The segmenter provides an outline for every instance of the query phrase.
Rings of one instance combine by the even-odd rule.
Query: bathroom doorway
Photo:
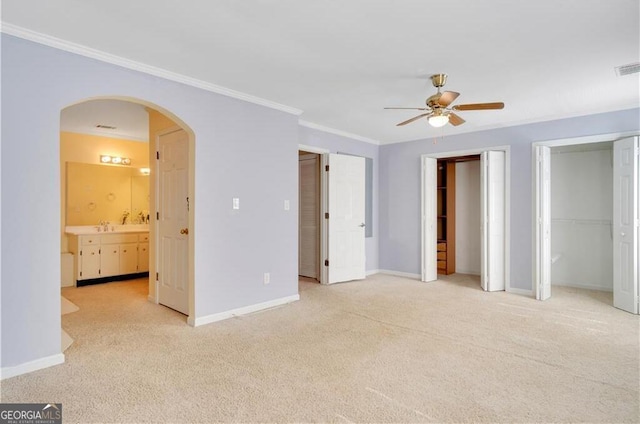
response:
[[[118,273],[137,278],[141,271],[149,274],[147,300],[157,304],[162,303],[186,315],[186,321],[192,326],[195,321],[193,314],[195,292],[193,270],[193,234],[194,201],[193,148],[195,137],[192,131],[173,115],[149,103],[135,99],[117,97],[85,100],[64,108],[61,112],[60,155],[61,167],[61,252],[71,251],[67,231],[70,223],[67,217],[82,212],[93,212],[88,220],[80,222],[78,227],[89,227],[87,231],[95,231],[101,236],[95,240],[103,242],[108,237],[113,239],[118,248],[109,250],[97,249],[99,276],[105,276],[101,269],[110,267],[113,278],[118,280]],[[171,159],[172,155],[182,157],[187,166],[179,173],[184,177],[179,185],[184,188],[184,219],[181,227],[183,240],[179,246],[173,246],[172,251],[182,250],[181,274],[179,280],[183,298],[177,308],[158,294],[164,277],[177,275],[174,269],[160,268],[162,253],[166,246],[159,232],[159,218],[163,212],[159,194],[164,191],[164,179],[158,178],[159,164],[159,140],[162,134],[179,130],[184,134],[181,152],[171,148],[165,152],[165,159]],[[107,194],[98,193],[97,187],[101,184],[84,184],[85,191],[93,191],[94,200],[85,199],[74,205],[68,204],[68,193],[66,189],[67,162],[75,161],[96,165],[106,156],[117,159],[109,165],[113,169],[128,170],[146,176],[148,183],[146,191],[133,183],[129,192],[144,191],[143,201],[133,201],[126,205],[121,201],[129,196],[123,185],[109,189]],[[117,215],[111,216],[102,206],[111,203],[119,207]],[[139,237],[147,228],[146,238],[133,240],[132,229]],[[78,276],[76,258],[73,271],[74,283]],[[137,242],[135,256],[128,248]],[[119,252],[108,259],[106,253]],[[110,234],[103,233],[105,228]]]

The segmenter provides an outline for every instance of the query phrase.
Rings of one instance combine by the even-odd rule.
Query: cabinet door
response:
[[[138,266],[138,260],[137,243],[129,243],[125,244],[120,244],[120,263],[119,274],[123,275],[128,274],[136,273]]]
[[[96,278],[100,278],[100,246],[82,246],[80,251],[78,272],[77,279],[82,280]]]
[[[140,243],[138,246],[138,272],[149,272],[149,243]]]
[[[119,245],[102,245],[101,252],[101,277],[106,277],[119,274],[120,260]]]

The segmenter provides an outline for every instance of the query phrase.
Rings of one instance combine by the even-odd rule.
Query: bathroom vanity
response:
[[[69,250],[74,256],[74,275],[77,286],[81,286],[93,284],[148,276],[149,266],[149,233],[145,226],[125,225],[127,226],[114,226],[112,231],[98,231],[98,227],[67,227],[68,245]]]

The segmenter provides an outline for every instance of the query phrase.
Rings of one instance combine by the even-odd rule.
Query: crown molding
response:
[[[376,145],[381,145],[380,141],[365,137],[350,133],[344,131],[329,127],[307,121],[303,120],[299,120],[299,125],[309,128],[329,133],[360,141]]]
[[[285,112],[298,116],[302,114],[302,110],[284,105],[197,79],[111,54],[82,45],[37,32],[5,22],[0,22],[0,31],[6,34],[51,47],[122,67],[162,78],[233,98]]]

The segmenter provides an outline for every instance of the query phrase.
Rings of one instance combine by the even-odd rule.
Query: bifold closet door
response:
[[[639,252],[639,207],[639,153],[640,149],[638,136],[614,141],[613,198],[613,243],[614,249],[613,256],[614,262],[613,283],[614,307],[636,314],[639,312]]]
[[[506,215],[505,210],[506,206],[505,201],[506,186],[505,169],[505,151],[486,151],[481,154],[481,208],[482,212],[481,223],[482,235],[481,284],[484,291],[505,291],[506,272],[505,227]]]
[[[437,159],[433,158],[425,157],[423,159],[422,173],[422,232],[422,281],[427,282],[437,280],[437,178]]]
[[[550,148],[546,146],[536,146],[535,183],[536,196],[538,200],[536,214],[536,252],[535,277],[537,290],[536,297],[539,300],[545,300],[551,297],[551,245],[550,241],[551,223],[550,203],[551,199],[550,184]]]

